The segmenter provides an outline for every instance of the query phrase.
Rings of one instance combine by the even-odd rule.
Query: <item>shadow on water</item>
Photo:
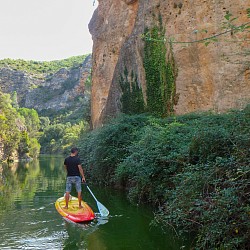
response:
[[[44,156],[34,162],[14,164],[9,166],[5,165],[0,165],[0,249],[64,249],[113,250],[122,249],[126,250],[141,249],[167,250],[188,249],[183,246],[183,242],[174,238],[171,231],[163,233],[160,227],[151,227],[150,224],[153,218],[153,212],[147,207],[137,207],[128,203],[124,194],[120,192],[105,188],[91,187],[94,193],[103,204],[109,209],[111,214],[108,219],[98,217],[93,222],[86,224],[78,224],[66,221],[57,213],[54,204],[57,198],[63,196],[65,185],[65,172],[63,166],[63,158],[54,156]],[[84,186],[83,197],[96,212],[97,210],[95,202]]]

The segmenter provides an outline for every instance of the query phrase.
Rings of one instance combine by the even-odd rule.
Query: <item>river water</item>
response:
[[[0,165],[0,249],[67,249],[72,250],[77,249],[100,250],[135,250],[139,249],[168,250],[184,249],[183,243],[174,239],[172,232],[167,232],[163,233],[160,227],[151,226],[150,223],[153,218],[153,212],[147,207],[140,206],[138,207],[130,204],[123,193],[115,190],[90,186],[92,190],[100,202],[104,204],[110,211],[110,217],[106,219],[99,218],[92,222],[87,224],[76,224],[65,221],[58,213],[55,208],[54,204],[57,198],[63,196],[65,185],[65,172],[63,166],[63,158],[59,156],[42,156],[39,160],[35,160],[31,162],[14,164],[9,166],[5,165]],[[84,187],[83,194],[84,200],[97,212],[96,203]]]

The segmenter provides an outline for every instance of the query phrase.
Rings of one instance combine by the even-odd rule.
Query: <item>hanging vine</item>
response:
[[[120,79],[120,86],[122,91],[121,102],[122,108],[122,112],[128,114],[136,114],[145,112],[145,108],[142,90],[138,83],[138,81],[137,77],[132,70],[129,75],[129,73],[126,67],[125,68],[123,74],[121,74]]]
[[[147,93],[147,111],[154,114],[158,116],[165,117],[170,115],[174,113],[174,106],[176,103],[176,81],[177,71],[174,59],[173,53],[173,49],[171,43],[168,50],[166,44],[164,40],[165,35],[165,31],[162,25],[162,22],[159,21],[159,26],[155,26],[151,29],[145,29],[144,37],[149,37],[148,39],[144,39],[145,41],[144,54],[144,67],[146,75]],[[160,40],[161,42],[157,42]]]

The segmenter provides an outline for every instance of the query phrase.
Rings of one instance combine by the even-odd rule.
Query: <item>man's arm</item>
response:
[[[86,182],[83,170],[81,165],[78,165],[79,171],[82,177],[82,182]]]
[[[66,173],[67,171],[67,159],[65,159],[64,162],[64,166]]]

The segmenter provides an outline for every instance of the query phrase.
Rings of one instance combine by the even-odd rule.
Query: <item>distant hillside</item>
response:
[[[33,108],[37,110],[40,116],[47,116],[53,119],[57,119],[61,114],[64,117],[72,116],[73,124],[75,119],[89,117],[90,84],[90,76],[92,64],[91,55],[83,55],[81,56],[75,56],[67,59],[47,62],[40,62],[8,59],[0,60],[0,88],[2,92],[11,94],[16,93],[16,99],[17,103],[20,107]]]
[[[28,61],[20,59],[17,60],[9,59],[0,60],[0,68],[10,68],[14,70],[22,71],[33,74],[49,74],[54,73],[59,70],[59,69],[64,68],[68,69],[73,67],[77,68],[82,65],[82,64],[88,55],[82,55],[78,56],[73,56],[69,58],[61,60],[47,61]]]

